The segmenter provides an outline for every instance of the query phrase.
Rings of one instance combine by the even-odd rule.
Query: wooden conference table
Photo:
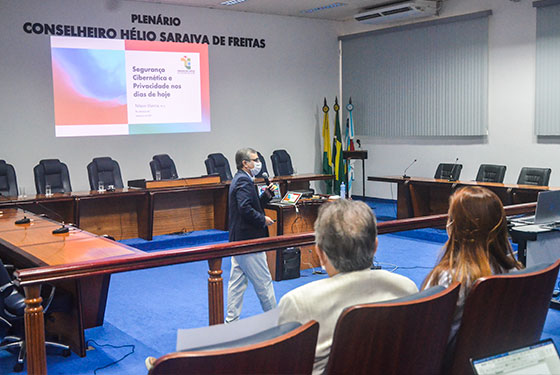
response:
[[[450,181],[442,179],[424,178],[419,177],[405,178],[401,176],[387,176],[381,177],[373,176],[369,176],[368,181],[396,183],[398,187],[397,202],[397,218],[400,219],[446,213],[449,205],[448,201],[453,192],[460,187],[469,186],[479,186],[487,188],[495,192],[502,201],[504,205],[508,205],[532,202],[536,202],[538,192],[548,190],[555,190],[559,189],[546,186],[523,185],[469,181]]]
[[[118,240],[133,238],[142,238],[150,241],[154,236],[178,232],[186,232],[210,229],[227,230],[227,201],[230,181],[221,183],[218,176],[203,176],[173,180],[144,181],[145,188],[127,188],[103,192],[92,191],[84,192],[58,193],[48,197],[40,194],[23,197],[0,197],[0,207],[18,207],[39,214],[45,214],[55,220],[74,224],[80,228],[95,234],[108,235]],[[271,181],[279,183],[282,195],[289,190],[307,190],[311,181],[315,181],[332,179],[333,175],[303,174],[299,175],[274,177]]]
[[[46,218],[14,208],[0,208],[0,258],[7,263],[14,264],[18,269],[45,266],[71,264],[79,262],[94,262],[98,260],[143,253],[133,248],[76,228],[71,228],[69,232],[64,234],[53,234],[52,231],[62,225]],[[46,331],[57,335],[62,343],[69,345],[74,352],[81,356],[85,356],[85,348],[84,329],[95,327],[103,324],[110,274],[56,283],[57,291],[61,289],[71,296],[72,302],[68,311],[53,313],[54,319],[46,320]],[[16,220],[25,216],[32,220],[29,224],[15,224]]]

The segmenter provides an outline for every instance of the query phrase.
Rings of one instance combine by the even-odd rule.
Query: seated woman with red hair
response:
[[[515,259],[508,237],[507,222],[503,205],[495,193],[482,187],[473,186],[463,188],[457,191],[451,196],[448,214],[447,230],[449,238],[443,248],[443,254],[439,262],[425,279],[422,289],[437,285],[448,286],[454,282],[461,282],[461,288],[449,341],[453,340],[459,328],[466,296],[475,281],[479,278],[495,274],[499,274],[522,268],[521,264]]]

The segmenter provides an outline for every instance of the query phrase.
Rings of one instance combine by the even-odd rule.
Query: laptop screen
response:
[[[554,344],[551,339],[547,339],[532,345],[517,349],[504,353],[481,359],[471,360],[472,366],[476,375],[496,374],[505,375],[537,375],[560,374],[560,359]]]
[[[560,190],[558,191],[547,191],[539,192],[537,200],[537,203],[535,215],[535,224],[545,224],[552,223],[560,221]]]
[[[274,186],[274,195],[273,199],[277,199],[279,200],[281,199],[280,190],[278,183],[272,183]],[[259,184],[258,187],[259,196],[261,196],[266,188],[267,188],[267,185],[263,184]]]
[[[302,195],[302,193],[296,192],[287,192],[285,196],[283,198],[281,202],[281,203],[288,204],[296,204]]]

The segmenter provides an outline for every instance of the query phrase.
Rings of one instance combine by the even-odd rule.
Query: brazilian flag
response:
[[[322,173],[331,175],[333,173],[331,161],[332,155],[331,156],[330,137],[329,118],[328,116],[329,108],[327,105],[326,98],[324,98],[324,104],[323,108],[324,116],[322,133],[323,145],[323,162]],[[332,180],[326,180],[326,194],[332,194]]]
[[[340,107],[339,107],[337,98],[335,98],[335,103],[334,107],[335,113],[335,133],[333,138],[332,155],[332,164],[334,167],[334,173],[335,177],[334,186],[334,194],[340,194],[340,186],[342,182],[346,182],[346,174],[345,161],[343,158],[342,150],[343,152],[342,134],[340,126],[339,113]]]

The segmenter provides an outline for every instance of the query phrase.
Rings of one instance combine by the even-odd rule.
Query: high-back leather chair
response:
[[[539,340],[549,308],[551,298],[556,282],[560,260],[552,264],[535,266],[524,270],[481,278],[473,286],[466,298],[460,327],[455,340],[449,348],[446,357],[447,359],[443,374],[472,375],[472,370],[469,358],[480,358],[531,344]]]
[[[205,159],[205,163],[206,169],[208,174],[219,174],[222,181],[232,180],[232,175],[229,163],[226,157],[221,153],[213,153],[208,155],[206,161]]]
[[[149,371],[149,375],[180,374],[186,373],[195,374],[311,374],[313,367],[319,324],[315,321],[311,321],[303,325],[296,323],[288,323],[245,338],[203,348],[168,354],[160,358],[154,363],[154,367]],[[289,327],[288,331],[284,331],[284,327]]]
[[[253,177],[258,178],[262,178],[263,173],[265,173],[269,174],[267,169],[267,165],[266,164],[265,159],[261,153],[257,151],[257,154],[260,161],[262,165],[261,170],[256,176]]]
[[[292,164],[291,158],[287,151],[283,149],[273,151],[271,156],[271,160],[273,165],[273,169],[275,176],[288,176],[293,175],[294,172]]]
[[[10,164],[6,164],[5,160],[0,160],[0,194],[4,196],[18,196],[18,189],[16,176],[14,167]]]
[[[39,162],[39,164],[34,167],[34,177],[37,194],[45,194],[45,186],[50,184],[52,193],[59,193],[70,192],[72,191],[69,174],[67,166],[58,159],[44,159]]]
[[[154,155],[152,161],[149,162],[150,166],[153,180],[156,180],[157,172],[159,171],[162,180],[171,179],[177,179],[178,176],[175,164],[168,154],[157,154],[159,155]]]
[[[88,175],[90,187],[91,190],[97,190],[99,181],[102,181],[105,187],[112,185],[116,188],[123,188],[123,183],[120,168],[118,162],[108,157],[99,157],[93,159],[87,166]]]
[[[325,374],[370,374],[374,375],[391,374],[440,374],[460,287],[460,283],[454,283],[448,288],[437,286],[409,296],[389,301],[358,305],[345,309],[339,318],[336,325]]]
[[[460,176],[462,168],[462,164],[450,163],[440,163],[437,168],[434,177],[436,179],[458,180]]]
[[[551,172],[551,168],[543,168],[523,167],[520,172],[517,182],[517,184],[531,185],[544,186],[548,186]]]
[[[503,183],[504,177],[505,177],[506,167],[505,165],[481,164],[478,171],[476,178],[476,182],[488,182]]]

